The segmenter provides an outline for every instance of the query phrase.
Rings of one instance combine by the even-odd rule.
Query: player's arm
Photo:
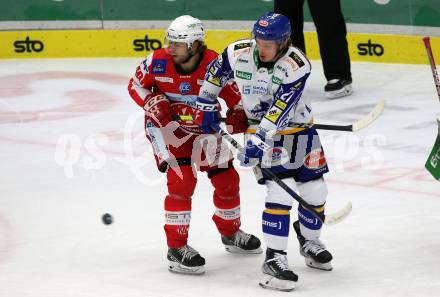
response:
[[[219,109],[219,104],[217,99],[223,87],[233,77],[232,69],[229,61],[228,48],[227,48],[213,61],[209,64],[202,87],[200,89],[196,104],[195,123],[202,127],[203,131],[207,133],[217,132],[219,129],[219,122],[220,118]]]

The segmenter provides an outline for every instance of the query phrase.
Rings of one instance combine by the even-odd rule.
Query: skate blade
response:
[[[169,263],[168,270],[173,273],[181,274],[194,275],[201,275],[205,273],[205,269],[204,266],[189,267],[187,266],[181,265],[181,264],[170,261]]]
[[[335,91],[328,91],[324,93],[326,93],[326,97],[330,99],[335,99],[350,95],[353,93],[353,90],[351,85],[346,85],[348,86],[344,86],[342,89]]]
[[[279,290],[277,291],[289,292],[294,290],[295,288],[295,282],[287,280],[284,280],[278,279],[273,276],[265,274],[262,279],[259,283],[260,286],[266,289]]]
[[[231,253],[236,254],[260,254],[262,253],[262,249],[260,247],[256,249],[250,250],[245,250],[235,246],[229,246],[225,245],[225,250]]]
[[[326,271],[330,271],[333,269],[331,263],[332,262],[325,263],[321,263],[317,262],[310,258],[305,258],[305,263],[308,267],[312,268]]]

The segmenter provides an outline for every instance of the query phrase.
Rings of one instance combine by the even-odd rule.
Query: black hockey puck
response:
[[[111,214],[107,213],[105,213],[102,217],[102,222],[106,225],[112,224],[113,222],[113,218]]]

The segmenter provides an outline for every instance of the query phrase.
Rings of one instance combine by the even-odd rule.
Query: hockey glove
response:
[[[220,119],[221,117],[218,108],[219,105],[218,102],[214,102],[198,97],[196,104],[195,117],[194,122],[199,126],[200,126],[204,133],[215,133],[220,131]]]
[[[151,119],[157,127],[165,127],[168,123],[172,121],[172,117],[171,108],[169,100],[166,95],[160,92],[154,92],[147,95],[144,101],[144,106],[145,114],[147,119]]]
[[[259,132],[252,135],[246,144],[246,147],[238,153],[237,158],[242,166],[247,167],[251,167],[255,166],[261,162],[264,154],[272,147],[265,142],[265,137],[263,132]]]
[[[226,114],[226,118],[225,122],[227,129],[230,134],[242,133],[246,131],[249,126],[248,121],[248,119],[244,110],[242,106],[240,105],[235,105],[235,106],[228,110]]]

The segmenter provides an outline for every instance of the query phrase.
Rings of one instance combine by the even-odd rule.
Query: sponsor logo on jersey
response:
[[[282,101],[278,100],[275,102],[275,105],[281,109],[282,110],[284,110],[286,108],[287,104]]]
[[[209,82],[218,87],[221,87],[221,82],[220,78],[217,77],[217,76],[209,74],[209,76],[207,80]]]
[[[206,98],[214,100],[218,97],[217,96],[215,93],[212,93],[206,90],[203,90],[201,93],[201,97],[204,98]]]
[[[290,57],[284,57],[282,60],[287,63],[291,66],[293,71],[297,70],[299,68],[297,64],[295,63],[294,62]]]
[[[147,59],[146,59],[142,62],[143,66],[143,69],[146,74],[150,73],[149,72],[148,70]]]
[[[324,153],[321,147],[313,150],[305,156],[304,161],[304,166],[309,169],[313,169],[313,170],[322,168],[327,165],[327,164]]]
[[[271,164],[274,166],[281,165],[281,162],[285,156],[285,155],[282,148],[276,148],[276,147],[272,149],[272,156],[271,154],[272,162],[275,162]]]
[[[152,74],[163,74],[166,72],[166,68],[167,62],[166,60],[158,59],[152,61]]]
[[[162,48],[162,44],[160,40],[156,39],[149,39],[147,34],[146,36],[142,39],[135,39],[133,42],[134,47],[134,51],[147,51],[156,50]]]
[[[38,40],[31,40],[29,36],[28,36],[23,40],[17,40],[14,42],[15,52],[18,53],[22,53],[26,52],[29,53],[34,52],[39,53],[43,51],[44,49],[44,44],[42,41]]]
[[[242,93],[246,95],[249,95],[251,91],[251,87],[250,85],[246,85],[242,87]]]
[[[259,23],[259,25],[263,27],[266,27],[270,24],[265,20],[260,20]]]
[[[278,84],[278,85],[282,83],[282,79],[279,78],[275,76],[272,77],[272,81],[274,84]]]
[[[236,57],[239,56],[243,53],[249,53],[250,51],[250,47],[246,48],[245,48],[237,50],[234,51],[234,55],[232,56]]]
[[[241,58],[239,58],[238,57],[237,62],[244,63],[248,63],[249,61],[249,60]]]
[[[246,48],[251,47],[252,44],[248,42],[244,43],[239,43],[235,45],[234,46],[234,50],[238,50]]]
[[[365,55],[374,56],[382,56],[384,53],[384,47],[380,44],[371,42],[371,39],[369,39],[367,43],[359,43],[357,46],[358,50],[358,54],[361,56],[367,56]]]
[[[242,71],[238,70],[236,70],[236,74],[235,72],[236,77],[241,78],[247,80],[251,80],[252,76],[252,73]]]
[[[269,94],[269,89],[267,87],[259,85],[255,86],[255,84],[252,89],[252,94],[263,95],[265,95]]]
[[[173,78],[169,77],[157,77],[156,75],[155,80],[166,83],[173,83]]]
[[[192,89],[191,85],[187,82],[181,82],[179,86],[179,90],[182,95],[188,94]]]
[[[294,52],[293,52],[289,54],[289,57],[293,59],[298,66],[301,67],[305,65],[304,61]]]
[[[273,123],[277,123],[276,122],[282,113],[283,112],[279,109],[275,107],[271,107],[273,108],[265,115],[265,118]]]

